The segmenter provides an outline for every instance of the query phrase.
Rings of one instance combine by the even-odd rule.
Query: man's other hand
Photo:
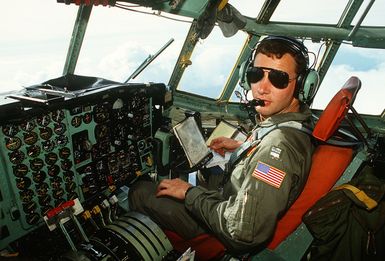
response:
[[[187,189],[192,186],[191,184],[184,181],[178,178],[174,179],[165,179],[160,182],[157,188],[157,192],[156,195],[157,197],[164,196],[169,196],[182,200],[184,200]]]

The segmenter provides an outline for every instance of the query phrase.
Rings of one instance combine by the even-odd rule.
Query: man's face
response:
[[[294,112],[299,110],[299,101],[293,97],[295,89],[297,73],[296,72],[296,64],[294,58],[289,54],[285,54],[279,59],[273,56],[269,57],[261,53],[256,55],[254,62],[254,66],[274,69],[287,73],[289,77],[289,82],[286,88],[280,89],[274,86],[271,82],[268,77],[270,70],[266,69],[264,71],[264,75],[262,79],[255,83],[251,83],[251,87],[253,98],[263,100],[265,104],[263,107],[259,106],[254,107],[263,118],[266,118],[275,114],[289,112]]]

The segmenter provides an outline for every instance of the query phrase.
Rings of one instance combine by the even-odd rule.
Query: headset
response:
[[[256,45],[258,45],[267,41],[278,41],[283,43],[288,46],[288,48],[294,52],[295,54],[300,55],[305,59],[306,63],[306,69],[301,72],[298,76],[296,80],[296,85],[294,95],[297,98],[302,102],[310,105],[318,89],[319,81],[320,78],[318,72],[312,68],[309,68],[309,61],[308,50],[304,44],[293,38],[284,36],[268,36],[263,39]],[[251,90],[251,87],[247,81],[246,74],[249,69],[253,64],[254,60],[254,55],[255,51],[252,51],[250,55],[247,60],[240,65],[239,74],[239,82],[240,86],[246,90]]]

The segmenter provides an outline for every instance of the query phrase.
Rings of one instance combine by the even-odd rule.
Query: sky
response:
[[[142,73],[134,81],[155,81],[167,83],[177,58],[190,24],[185,22],[177,22],[154,15],[144,15],[120,9],[100,6],[93,9],[75,73],[83,75],[92,75],[123,82],[139,65],[142,61],[159,50],[171,37],[175,41]],[[20,0],[9,1],[0,8],[0,92],[14,90],[58,77],[62,74],[67,51],[78,8],[76,5],[65,5],[52,0]],[[358,50],[347,45],[342,48],[323,83],[313,106],[322,108],[350,76],[355,75],[361,79],[362,85],[355,106],[358,111],[363,113],[380,114],[385,107],[385,96],[382,85],[385,81],[385,50]],[[186,77],[182,78],[182,89],[210,93],[215,96],[225,81],[245,36],[241,31],[233,37],[224,39],[217,27],[206,40],[199,41],[193,57],[193,65],[186,70]],[[324,0],[322,6],[318,0],[292,0],[282,1],[273,20],[297,21],[297,20],[322,22],[337,19],[344,6],[348,0]],[[379,23],[384,26],[385,0],[377,0],[364,23]],[[257,16],[257,9],[250,6],[261,6],[263,1],[250,0],[234,1],[229,1],[242,13],[249,16]],[[314,6],[318,2],[317,11],[318,16],[314,14]],[[209,85],[213,88],[205,89]]]

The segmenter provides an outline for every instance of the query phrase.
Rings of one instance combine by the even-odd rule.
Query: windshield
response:
[[[120,82],[124,82],[146,58],[154,54],[171,39],[175,39],[173,43],[152,62],[146,69],[130,82],[162,82],[167,84],[169,80],[188,31],[191,25],[191,19],[157,12],[148,8],[139,8],[127,4],[127,8],[135,11],[126,10],[116,7],[93,7],[77,65],[75,69],[75,74],[101,77]],[[2,20],[0,27],[1,36],[0,43],[0,87],[2,92],[17,89],[58,77],[62,75],[73,27],[79,6],[59,4],[54,1],[38,1],[20,0],[4,6],[0,9]],[[385,50],[356,48],[343,43],[324,80],[313,104],[314,108],[323,109],[334,94],[350,76],[358,76],[362,82],[362,87],[356,99],[355,106],[359,113],[379,114],[383,111],[385,95],[380,89],[385,81]],[[225,39],[217,25],[207,39],[199,41],[191,58],[192,65],[188,66],[178,86],[179,90],[217,99],[221,94],[240,51],[248,35],[240,30],[232,37]],[[255,18],[262,7],[262,1],[247,0],[230,2],[241,12]],[[282,21],[293,19],[285,16],[294,12],[285,12],[281,5],[273,16],[271,20]],[[343,8],[339,4],[337,9],[333,9],[333,15],[324,21],[314,20],[314,22],[336,23]],[[369,13],[363,24],[375,25],[380,16],[378,11]],[[318,52],[320,44],[310,42],[306,44],[314,53]],[[296,6],[303,9],[303,1],[293,0],[293,5],[286,7],[291,9]],[[311,22],[307,16],[300,21]],[[385,8],[376,2],[376,8]],[[239,101],[233,96],[231,101]],[[331,8],[336,6],[323,4]],[[331,17],[336,22],[330,21]]]

